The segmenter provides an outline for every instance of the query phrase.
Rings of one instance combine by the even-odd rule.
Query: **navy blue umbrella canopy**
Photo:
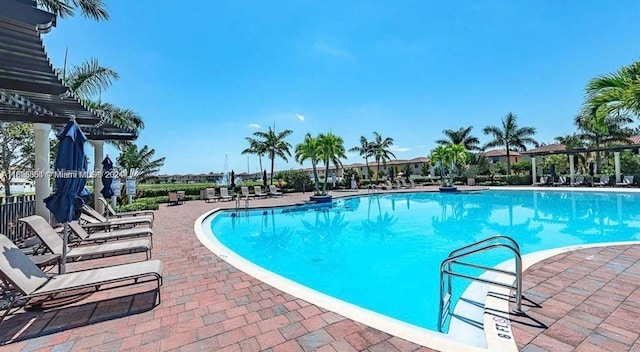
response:
[[[107,155],[102,162],[103,167],[101,179],[102,181],[103,187],[100,193],[107,199],[109,199],[115,195],[111,188],[113,180],[113,164],[110,158]]]
[[[84,144],[86,138],[75,121],[73,120],[68,122],[64,128],[57,136],[59,140],[58,151],[55,163],[55,193],[44,200],[46,206],[53,214],[58,223],[64,223],[79,218],[84,202],[80,196],[86,184],[86,163],[84,149]]]

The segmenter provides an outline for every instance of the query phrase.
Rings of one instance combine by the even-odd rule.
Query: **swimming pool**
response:
[[[516,238],[524,253],[553,248],[589,243],[635,240],[640,239],[640,217],[636,209],[640,198],[634,194],[620,193],[537,191],[496,191],[469,194],[399,193],[349,198],[335,201],[331,208],[300,206],[254,210],[234,216],[233,212],[219,212],[210,220],[211,230],[222,244],[234,252],[263,268],[318,291],[376,312],[425,328],[436,330],[439,293],[439,265],[451,250],[498,233]],[[483,264],[494,265],[508,258],[505,252],[482,256]],[[460,294],[468,282],[458,280],[455,293]]]

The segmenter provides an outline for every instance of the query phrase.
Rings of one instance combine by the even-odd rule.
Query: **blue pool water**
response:
[[[486,191],[466,194],[404,193],[364,196],[334,201],[333,207],[301,206],[256,210],[236,216],[231,212],[220,212],[212,221],[212,231],[220,242],[241,256],[266,269],[323,293],[403,321],[437,331],[440,263],[452,250],[496,234],[510,235],[520,244],[523,254],[545,249],[589,243],[636,240],[640,239],[640,195],[619,193],[532,191]],[[487,253],[475,261],[487,265],[495,265],[511,257],[505,252]],[[455,281],[454,297],[459,295],[470,282],[460,279]]]

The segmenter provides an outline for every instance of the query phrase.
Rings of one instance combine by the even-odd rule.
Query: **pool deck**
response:
[[[153,307],[154,293],[147,287],[131,287],[97,293],[73,305],[44,312],[22,311],[0,323],[0,351],[192,351],[196,350],[217,351],[432,351],[427,348],[385,333],[298,299],[237,270],[209,251],[196,239],[193,228],[195,220],[204,213],[218,207],[235,207],[235,202],[207,203],[203,201],[192,201],[176,206],[161,205],[155,216],[153,258],[164,261],[164,284],[161,289],[162,303]],[[637,326],[640,313],[640,246],[617,246],[606,248],[584,249],[551,257],[529,268],[524,275],[525,296],[536,304],[526,301],[524,318],[513,316],[512,329],[519,348],[525,351],[560,350],[581,350],[640,351]],[[145,255],[136,254],[69,264],[70,271],[96,266],[143,260]],[[251,206],[285,205],[308,200],[308,194],[288,194],[283,197],[251,200]],[[354,192],[335,192],[334,196],[350,195]],[[418,190],[431,191],[437,187],[426,187]]]

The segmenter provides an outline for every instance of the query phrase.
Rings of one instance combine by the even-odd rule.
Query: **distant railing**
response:
[[[0,233],[5,235],[14,242],[22,240],[28,236],[26,227],[18,224],[18,219],[23,217],[30,216],[35,214],[35,195],[18,195],[20,196],[0,197]]]

